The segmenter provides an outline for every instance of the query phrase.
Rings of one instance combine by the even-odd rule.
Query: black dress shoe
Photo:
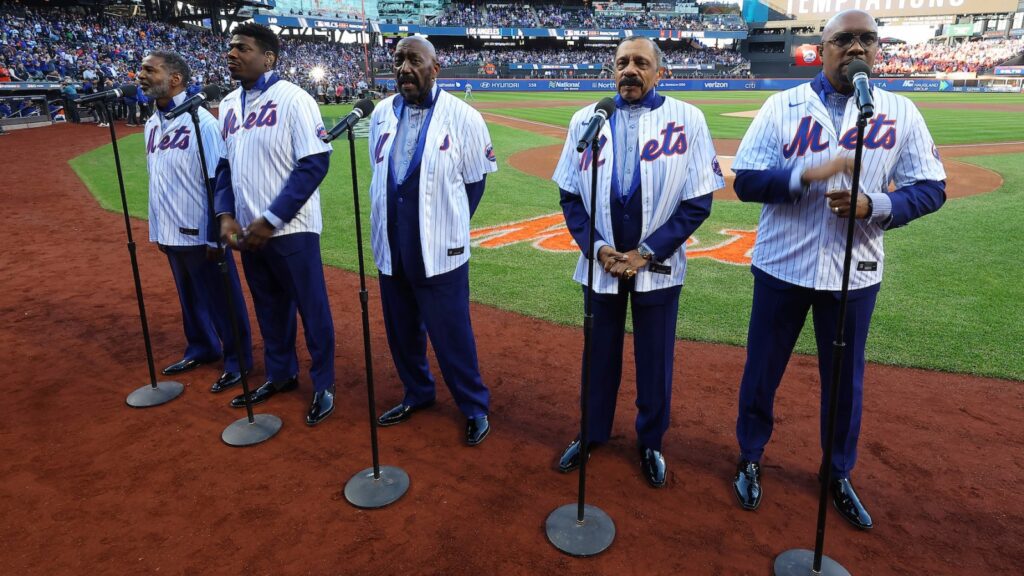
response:
[[[868,530],[873,527],[873,520],[859,499],[849,478],[834,478],[831,483],[831,489],[833,504],[842,517],[859,529]]]
[[[307,425],[314,426],[324,420],[334,411],[334,406],[335,386],[328,389],[315,392],[312,401],[306,420]]]
[[[242,379],[242,373],[240,372],[225,371],[212,385],[210,391],[214,393],[218,393],[239,384]]]
[[[563,452],[560,457],[558,465],[558,470],[563,473],[568,473],[578,468],[580,464],[581,441],[577,436]],[[587,459],[589,460],[593,447],[593,443],[589,444],[587,452]]]
[[[475,446],[481,443],[489,433],[490,429],[488,418],[486,415],[467,419],[466,434],[466,444],[469,446]]]
[[[298,387],[297,377],[293,377],[281,383],[276,383],[268,381],[262,385],[250,394],[251,405],[256,405],[265,402],[273,396],[277,394],[294,390]],[[244,393],[232,399],[230,405],[234,408],[245,408],[245,402]]]
[[[408,420],[415,411],[421,410],[430,407],[436,402],[432,400],[423,404],[416,406],[407,406],[403,404],[399,404],[380,415],[377,422],[381,426],[390,426],[398,424]]]
[[[733,483],[734,491],[743,509],[748,510],[756,510],[759,506],[762,495],[760,479],[760,467],[759,463],[746,460],[741,460],[738,465],[736,476]]]
[[[174,375],[183,373],[192,370],[205,363],[205,361],[194,359],[190,359],[186,358],[181,360],[166,367],[160,372],[164,375]]]
[[[659,488],[665,485],[667,477],[667,466],[662,452],[657,450],[640,446],[641,460],[641,469],[643,474],[647,481],[652,487]]]

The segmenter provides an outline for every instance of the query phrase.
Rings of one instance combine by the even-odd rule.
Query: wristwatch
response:
[[[649,249],[645,244],[640,244],[638,248],[638,252],[639,256],[640,256],[646,260],[653,260],[654,252]]]

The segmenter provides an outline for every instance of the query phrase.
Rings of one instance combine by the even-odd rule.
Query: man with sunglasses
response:
[[[732,167],[736,171],[735,191],[742,201],[763,203],[753,257],[754,288],[745,367],[740,387],[737,426],[740,460],[733,487],[743,509],[756,510],[761,500],[760,460],[773,429],[773,399],[809,310],[813,313],[821,386],[821,442],[824,447],[832,346],[838,313],[847,225],[851,212],[859,221],[855,233],[845,334],[846,348],[838,392],[840,396],[833,447],[831,495],[839,514],[859,529],[870,529],[874,523],[849,480],[856,461],[861,419],[865,344],[883,270],[883,233],[939,209],[945,200],[945,172],[921,114],[907,98],[873,88],[875,113],[866,129],[861,178],[861,190],[856,207],[851,210],[850,191],[858,112],[846,68],[855,59],[872,66],[879,48],[876,21],[866,12],[849,9],[830,18],[822,33],[822,71],[811,82],[769,97],[746,133]],[[890,181],[896,189],[888,193]]]

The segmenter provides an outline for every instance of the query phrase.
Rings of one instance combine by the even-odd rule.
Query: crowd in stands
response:
[[[610,67],[614,56],[614,47],[594,49],[550,49],[546,50],[511,48],[477,50],[455,49],[438,49],[438,59],[443,67],[462,65],[479,65],[486,64],[505,65],[513,63],[526,63],[556,65],[587,64],[602,64]],[[667,66],[689,64],[710,64],[722,66],[735,65],[745,61],[738,53],[731,50],[707,48],[699,49],[694,46],[687,48],[666,48],[664,52],[663,64]]]
[[[718,15],[702,20],[700,14],[679,14],[671,12],[655,12],[648,9],[641,11],[597,11],[584,7],[569,7],[561,5],[489,4],[482,5],[453,2],[446,5],[442,14],[430,23],[437,26],[537,27],[544,28],[662,29],[679,30],[745,30],[745,25],[739,15]]]
[[[892,44],[884,46],[879,52],[874,67],[875,74],[899,76],[914,74],[969,72],[981,73],[988,72],[995,66],[1024,52],[1024,39],[998,39],[962,42],[950,45],[931,42],[911,45],[905,44]]]

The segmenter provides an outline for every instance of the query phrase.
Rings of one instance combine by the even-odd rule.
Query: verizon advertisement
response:
[[[861,9],[877,17],[971,14],[990,13],[1008,13],[1017,11],[1018,0],[758,0],[773,10],[801,20],[816,19],[827,19],[838,12],[849,9]]]

